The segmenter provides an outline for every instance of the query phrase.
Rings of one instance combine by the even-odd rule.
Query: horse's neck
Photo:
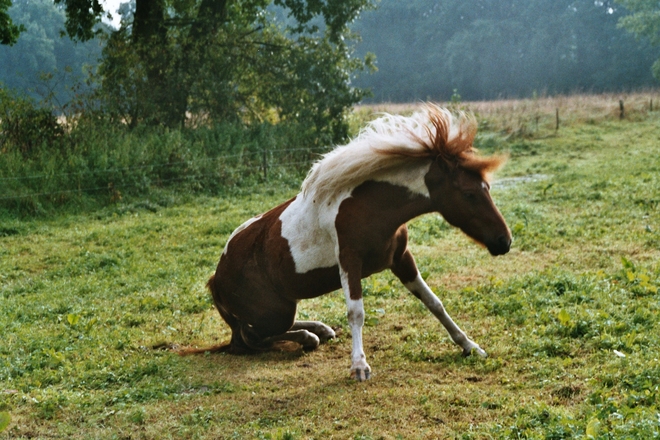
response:
[[[381,194],[374,196],[381,201],[389,219],[397,228],[412,219],[426,213],[433,211],[429,189],[426,184],[425,177],[429,171],[432,162],[422,162],[418,166],[411,168],[403,169],[377,179],[377,182],[382,182],[387,184],[379,190]]]
[[[424,195],[412,192],[407,187],[388,182],[370,180],[360,185],[352,191],[350,205],[362,212],[356,217],[386,231],[393,232],[403,224],[418,216],[433,211],[430,198]]]

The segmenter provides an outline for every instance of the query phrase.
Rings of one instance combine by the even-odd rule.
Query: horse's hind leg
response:
[[[320,342],[325,342],[328,340],[336,337],[334,330],[327,325],[321,322],[317,321],[296,321],[290,331],[299,330],[306,330],[314,334],[319,338]]]
[[[242,327],[241,332],[242,339],[249,345],[258,349],[266,349],[275,348],[277,342],[286,341],[291,341],[300,344],[304,350],[310,351],[316,349],[320,343],[335,337],[335,333],[329,326],[317,321],[296,321],[289,330],[281,334],[264,338],[261,338],[256,335],[252,327]]]
[[[279,335],[267,338],[262,341],[263,344],[267,344],[275,348],[277,342],[286,341],[291,341],[300,344],[304,350],[309,351],[316,349],[320,343],[320,339],[316,334],[304,329],[300,329],[296,330],[291,330]]]
[[[463,349],[463,355],[467,356],[474,352],[483,357],[487,357],[487,353],[482,349],[463,332],[447,313],[441,301],[433,292],[422,278],[417,268],[412,255],[408,249],[403,254],[398,262],[392,268],[393,273],[398,277],[409,291],[423,302],[426,307],[432,312],[445,328],[453,341]]]

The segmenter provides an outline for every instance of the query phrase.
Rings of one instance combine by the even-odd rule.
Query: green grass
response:
[[[433,316],[387,272],[364,281],[367,322],[363,340],[375,377],[363,384],[349,380],[350,337],[340,292],[300,303],[299,316],[343,328],[339,337],[314,352],[274,353],[245,357],[223,355],[179,356],[166,349],[174,344],[203,346],[227,340],[230,333],[213,307],[205,287],[230,232],[247,218],[287,199],[297,191],[289,184],[256,185],[253,194],[187,197],[164,193],[147,200],[125,200],[92,213],[23,220],[2,217],[0,231],[0,430],[7,415],[12,419],[0,438],[269,438],[273,439],[484,438],[660,438],[660,325],[657,320],[660,307],[660,117],[654,113],[634,121],[603,120],[574,124],[551,136],[521,137],[482,132],[478,143],[483,151],[510,151],[511,157],[492,193],[515,235],[511,254],[495,259],[436,216],[424,216],[410,224],[412,248],[420,267],[454,319],[490,354],[489,359],[463,358]]]

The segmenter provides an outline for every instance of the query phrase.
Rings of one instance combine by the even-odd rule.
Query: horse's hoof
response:
[[[356,380],[360,382],[362,382],[370,379],[371,375],[371,373],[370,369],[362,369],[358,368],[351,371],[351,378]]]
[[[317,333],[317,335],[319,338],[321,343],[324,343],[331,339],[332,339],[336,338],[336,334],[332,329],[328,329],[330,330],[329,332]]]
[[[470,348],[472,349],[464,349],[463,352],[463,356],[466,357],[471,356],[469,355],[475,354],[482,358],[487,358],[488,354],[482,349],[478,346],[474,347]]]
[[[312,351],[316,349],[317,349],[321,342],[320,338],[315,334],[308,331],[306,340],[302,343],[304,352],[305,351]]]

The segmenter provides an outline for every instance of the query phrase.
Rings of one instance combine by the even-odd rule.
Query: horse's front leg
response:
[[[398,262],[392,267],[392,271],[402,282],[407,289],[414,295],[421,300],[426,307],[432,312],[445,328],[453,341],[463,349],[463,355],[468,356],[473,352],[483,357],[487,357],[487,353],[477,344],[468,337],[452,319],[446,311],[441,301],[433,292],[423,279],[420,274],[417,268],[413,257],[408,249],[403,254]]]
[[[340,260],[340,273],[342,288],[344,292],[347,306],[347,316],[352,338],[351,369],[350,368],[351,377],[359,381],[369,380],[371,374],[371,369],[366,360],[366,356],[363,349],[362,333],[365,317],[362,295],[361,280],[361,261],[356,258],[346,257]]]

